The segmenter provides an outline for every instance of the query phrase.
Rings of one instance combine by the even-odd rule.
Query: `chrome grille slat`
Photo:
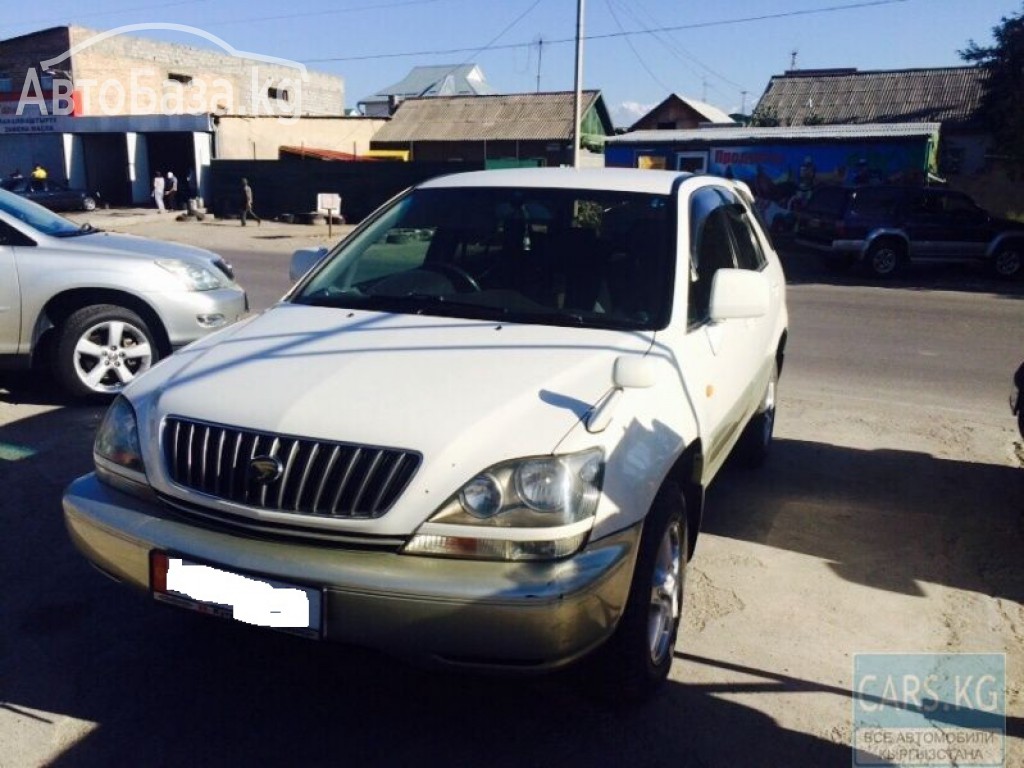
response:
[[[304,464],[304,468],[295,497],[293,511],[299,511],[301,506],[302,497],[304,493],[310,474],[314,466],[319,453],[320,447],[320,443],[314,443],[311,449],[310,454]],[[315,513],[315,505],[311,510]]]
[[[376,518],[386,513],[405,489],[421,462],[421,455],[406,450],[356,445],[251,431],[222,425],[169,417],[165,422],[162,433],[162,448],[166,470],[173,484],[225,501],[263,510],[323,518],[358,519]],[[276,459],[280,466],[276,477],[259,481],[250,464],[256,457]]]
[[[357,448],[352,454],[342,476],[329,508],[331,514],[336,514],[343,494],[350,478],[352,474],[352,471],[361,454],[361,449]]]

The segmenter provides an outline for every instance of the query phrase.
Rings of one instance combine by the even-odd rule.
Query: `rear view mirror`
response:
[[[296,282],[318,263],[319,263],[328,252],[326,247],[322,246],[318,248],[309,248],[296,250],[293,254],[290,265],[289,272],[289,278],[292,283]]]
[[[716,271],[712,283],[710,302],[710,318],[715,322],[733,319],[754,318],[766,315],[769,307],[769,290],[768,279],[763,273],[740,269],[724,268]]]

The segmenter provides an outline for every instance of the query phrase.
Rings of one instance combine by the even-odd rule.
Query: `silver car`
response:
[[[231,268],[215,253],[194,247],[101,231],[87,224],[81,226],[19,196],[0,189],[0,368],[17,368],[42,363],[51,369],[65,390],[74,396],[113,395],[170,352],[240,318],[248,310],[246,293],[235,281]]]

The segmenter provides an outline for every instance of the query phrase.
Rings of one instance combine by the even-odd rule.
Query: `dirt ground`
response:
[[[728,466],[709,492],[702,537],[687,575],[685,616],[669,690],[654,716],[647,714],[641,744],[593,735],[592,741],[625,761],[634,745],[650,750],[641,765],[850,765],[855,655],[862,653],[1006,653],[1007,766],[1024,766],[1024,461],[1024,450],[1005,401],[982,406],[866,385],[834,386],[811,365],[811,330],[793,334],[781,386],[775,446],[767,467],[756,473]],[[343,230],[268,222],[242,229],[237,221],[177,222],[153,212],[106,212],[73,216],[102,227],[221,249],[283,252],[336,241]],[[15,739],[29,764],[41,764],[96,725],[64,719],[60,739],[29,718],[4,727],[0,711],[0,748]],[[0,427],[49,414],[59,419],[55,407],[15,394],[0,397]],[[797,314],[807,297],[830,296],[818,285],[790,285],[791,312]],[[1019,353],[1024,304],[1018,300],[1011,310],[1020,323],[1007,329]],[[688,754],[674,762],[658,746],[685,743]],[[577,703],[611,734],[618,734],[616,722]],[[978,301],[1005,308],[1000,296],[979,296]],[[944,300],[916,292],[905,300]],[[908,344],[908,355],[935,354]],[[852,368],[860,365],[857,350],[849,350]],[[581,740],[579,757],[595,755]]]

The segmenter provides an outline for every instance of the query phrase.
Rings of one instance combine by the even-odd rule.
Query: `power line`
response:
[[[721,20],[614,33],[584,36],[584,40],[591,41],[645,35],[655,32],[671,32],[725,26],[794,17],[837,12],[908,2],[911,0],[864,0],[859,2],[830,6],[824,8],[800,10]],[[458,48],[414,51],[406,52],[306,59],[302,62],[308,64],[335,62],[377,60],[408,57],[444,55],[472,52],[476,48]],[[501,45],[493,45],[486,48],[493,51],[529,47],[534,42],[521,42]],[[564,38],[544,41],[548,45],[574,43],[576,38]]]
[[[116,15],[141,11],[158,10],[174,7],[204,3],[209,0],[178,0],[174,2],[161,2],[127,8],[115,9],[103,11],[75,12],[75,18],[77,19]],[[19,20],[18,24],[5,27],[9,29],[19,29],[41,25],[66,23],[63,18],[52,17],[23,20]]]
[[[627,37],[625,41],[641,66],[662,89],[669,92],[673,90],[664,84],[651,69],[635,47],[631,39]],[[606,5],[613,19],[620,30],[625,31],[612,4],[611,0],[606,0]]]

